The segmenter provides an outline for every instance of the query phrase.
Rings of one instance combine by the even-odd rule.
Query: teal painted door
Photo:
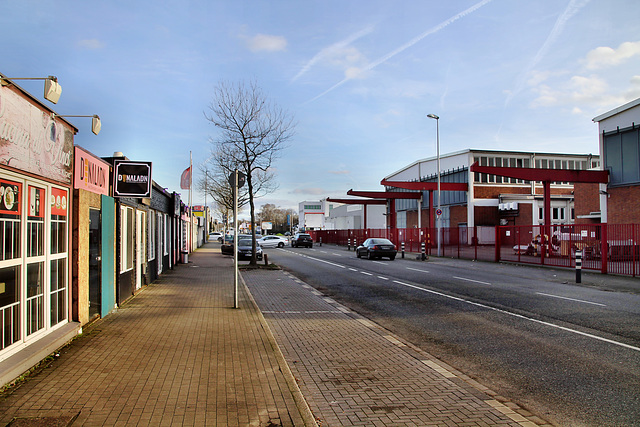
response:
[[[102,293],[101,316],[104,317],[115,308],[115,234],[115,200],[111,197],[102,195],[102,225],[102,264],[101,268],[102,286]]]

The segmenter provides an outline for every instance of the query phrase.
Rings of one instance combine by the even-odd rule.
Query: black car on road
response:
[[[305,233],[296,233],[292,239],[291,240],[291,246],[294,247],[300,247],[302,246],[311,248],[313,247],[313,243],[312,239],[310,235]]]
[[[372,259],[386,257],[390,258],[390,260],[394,260],[397,253],[396,247],[390,240],[382,238],[370,238],[362,242],[364,243],[356,248],[356,256],[360,259],[363,255],[369,259]]]

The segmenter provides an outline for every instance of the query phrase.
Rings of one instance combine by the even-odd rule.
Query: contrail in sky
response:
[[[474,5],[423,33],[419,35],[403,45],[368,65],[359,74],[365,71],[369,71],[382,64],[398,54],[411,47],[426,37],[438,32],[459,19],[475,11],[481,7],[491,2],[493,0],[482,0]],[[315,101],[353,78],[354,77],[347,77],[322,93],[308,101],[304,104]]]
[[[512,92],[507,97],[505,101],[505,106],[507,106],[514,97],[524,89],[525,85],[525,81],[529,74],[547,53],[562,32],[567,22],[587,4],[591,0],[571,0],[563,12],[558,18],[553,28],[547,37],[544,43],[528,66],[521,72],[516,82],[516,86]]]
[[[323,58],[329,56],[334,52],[342,49],[349,45],[356,40],[372,32],[374,27],[370,25],[343,40],[336,43],[328,47],[323,49],[319,52],[310,60],[307,63],[298,73],[297,75],[292,78],[292,82],[296,80],[304,74],[316,63]]]

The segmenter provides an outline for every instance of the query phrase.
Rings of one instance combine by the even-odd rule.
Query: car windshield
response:
[[[239,246],[251,246],[252,244],[252,243],[251,239],[240,239],[238,243]]]

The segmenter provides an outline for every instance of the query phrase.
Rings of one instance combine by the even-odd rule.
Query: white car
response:
[[[214,240],[219,241],[217,242],[222,242],[223,239],[222,234],[223,233],[217,232],[211,232],[209,235],[209,240],[213,241]]]
[[[276,247],[281,248],[285,246],[288,246],[289,242],[286,238],[279,236],[272,235],[268,235],[256,240],[259,245],[264,248],[272,247]]]

